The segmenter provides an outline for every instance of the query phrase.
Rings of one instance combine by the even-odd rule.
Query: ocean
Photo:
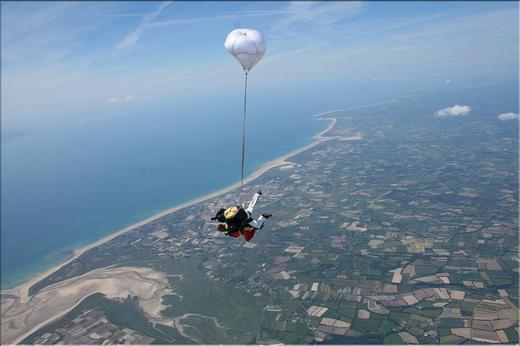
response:
[[[83,246],[165,209],[221,189],[240,180],[241,100],[237,99],[234,107],[197,107],[192,110],[172,111],[165,107],[148,107],[144,105],[119,109],[108,116],[95,116],[37,127],[33,130],[2,134],[2,201],[1,284],[4,289],[18,284],[65,259],[73,249]],[[307,108],[290,109],[277,106],[261,107],[252,100],[247,125],[246,174],[250,173],[269,161],[311,142],[313,136],[329,124],[314,118]]]

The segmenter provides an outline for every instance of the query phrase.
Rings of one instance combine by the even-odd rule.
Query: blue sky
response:
[[[285,93],[294,103],[299,96],[353,89],[362,86],[368,91],[372,88],[429,83],[455,83],[470,76],[482,76],[488,78],[517,78],[518,70],[518,2],[188,2],[5,2],[1,2],[2,125],[15,129],[38,124],[52,124],[70,118],[101,117],[123,109],[148,109],[172,104],[189,106],[202,100],[209,102],[231,102],[239,93],[242,72],[237,62],[222,48],[227,33],[237,27],[253,28],[262,31],[267,42],[267,54],[251,73],[258,94],[278,96]]]

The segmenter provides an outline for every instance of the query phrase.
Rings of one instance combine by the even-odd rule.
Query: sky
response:
[[[223,47],[226,35],[235,28],[253,28],[262,32],[267,43],[267,53],[249,76],[260,100],[274,105],[286,102],[308,102],[314,96],[320,99],[316,112],[345,106],[337,95],[358,95],[390,89],[411,90],[429,85],[442,85],[473,82],[479,78],[491,80],[518,79],[518,2],[175,2],[1,2],[1,90],[2,131],[19,131],[38,126],[58,126],[63,123],[173,106],[180,111],[195,107],[203,109],[232,102],[241,102],[242,69]]]

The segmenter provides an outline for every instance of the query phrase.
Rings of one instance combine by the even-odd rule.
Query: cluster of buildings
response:
[[[34,340],[34,344],[55,344],[59,345],[80,344],[99,344],[103,345],[124,344],[151,344],[155,339],[141,334],[136,331],[129,328],[122,328],[109,322],[100,309],[91,309],[82,313],[66,324],[52,331],[45,333]]]

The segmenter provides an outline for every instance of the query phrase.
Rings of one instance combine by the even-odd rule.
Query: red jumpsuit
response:
[[[254,227],[248,226],[244,226],[243,228],[238,231],[234,232],[229,234],[229,236],[234,237],[236,238],[241,236],[242,234],[246,241],[249,241],[254,237],[256,230]]]

